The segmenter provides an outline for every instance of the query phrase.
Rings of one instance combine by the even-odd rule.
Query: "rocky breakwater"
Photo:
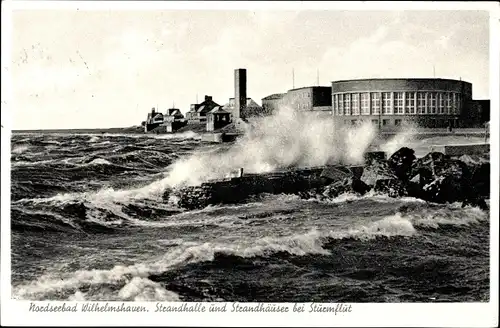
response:
[[[431,152],[420,158],[416,158],[414,151],[406,146],[395,152],[388,160],[376,160],[366,166],[361,180],[373,188],[377,192],[384,193],[392,197],[410,196],[437,203],[444,203],[461,202],[465,205],[471,205],[486,209],[487,207],[485,200],[490,196],[490,162],[484,158],[472,159],[468,156],[458,158],[445,155],[439,152]]]
[[[489,198],[490,190],[490,165],[488,159],[465,157],[455,158],[436,152],[431,152],[421,158],[417,158],[413,149],[403,147],[387,158],[383,152],[371,152],[366,154],[364,166],[344,166],[340,165],[291,170],[262,174],[247,174],[240,177],[208,182],[199,185],[172,190],[165,193],[165,198],[171,195],[177,197],[179,206],[188,209],[202,208],[209,205],[238,203],[243,202],[251,196],[264,193],[273,194],[296,194],[303,198],[330,199],[346,193],[363,195],[371,190],[393,197],[414,197],[435,203],[460,202],[464,205],[478,206],[484,209],[488,208],[485,199]]]

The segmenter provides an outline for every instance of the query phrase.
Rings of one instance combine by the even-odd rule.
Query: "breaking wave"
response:
[[[164,289],[161,285],[148,279],[152,275],[161,274],[173,269],[194,263],[213,261],[219,253],[243,258],[270,257],[277,253],[286,253],[296,256],[315,254],[322,256],[330,256],[330,250],[325,247],[332,240],[344,241],[355,240],[367,242],[379,238],[414,238],[420,234],[419,229],[428,227],[437,228],[452,225],[458,227],[478,223],[488,218],[487,213],[475,208],[456,209],[452,206],[444,206],[436,210],[416,211],[394,214],[372,222],[354,225],[346,229],[322,230],[317,228],[301,233],[278,237],[262,237],[255,240],[251,238],[230,242],[222,241],[199,243],[183,243],[167,250],[165,254],[151,260],[128,266],[117,265],[107,270],[81,270],[70,273],[54,273],[45,275],[30,283],[16,286],[13,293],[15,298],[24,299],[43,299],[56,297],[66,299],[132,300],[136,301],[153,300],[178,300],[177,294]],[[104,285],[110,289],[106,295],[92,295],[89,291],[89,286]]]
[[[29,149],[29,145],[25,144],[21,144],[21,145],[16,146],[12,148],[11,153],[16,154],[21,154],[28,150]]]
[[[113,164],[108,161],[104,159],[101,158],[97,158],[88,163],[88,165],[111,165]]]
[[[248,130],[231,148],[214,153],[196,154],[178,161],[171,166],[169,176],[161,183],[165,186],[173,187],[185,184],[191,185],[200,183],[209,179],[225,177],[229,172],[242,168],[248,172],[256,173],[269,172],[278,168],[295,167],[320,166],[330,163],[344,163],[349,164],[360,163],[363,159],[363,155],[374,139],[375,131],[372,125],[368,123],[351,127],[336,125],[333,120],[327,120],[292,110],[288,108],[282,108],[274,116],[258,119],[252,123],[253,128]]]

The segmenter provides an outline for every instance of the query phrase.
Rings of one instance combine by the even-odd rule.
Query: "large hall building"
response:
[[[424,78],[405,79],[401,78],[390,79],[366,79],[334,81],[331,88],[332,100],[332,113],[335,119],[348,124],[354,124],[360,120],[369,121],[381,127],[400,126],[406,121],[415,123],[419,126],[433,128],[458,127],[467,127],[480,126],[484,111],[488,110],[480,101],[472,100],[472,84],[468,82],[448,79]]]
[[[331,86],[317,86],[292,89],[284,93],[273,94],[262,99],[262,105],[266,113],[273,113],[281,107],[287,107],[295,110],[319,114],[323,117],[332,117],[339,122],[347,124],[354,124],[360,121],[368,121],[382,129],[392,129],[402,125],[407,122],[426,128],[471,127],[479,127],[489,120],[490,100],[472,100],[472,84],[466,81],[435,78],[382,78],[380,79],[364,79],[333,81]]]

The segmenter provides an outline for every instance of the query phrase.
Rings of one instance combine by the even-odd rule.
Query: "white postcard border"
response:
[[[192,2],[78,1],[3,1],[2,6],[2,43],[7,45],[2,47],[2,98],[1,179],[2,183],[1,228],[1,325],[66,326],[76,325],[131,326],[189,326],[359,326],[436,326],[449,327],[460,326],[475,327],[498,326],[498,258],[499,224],[498,219],[499,180],[499,132],[500,48],[499,15],[498,4],[494,2],[367,2],[280,2]],[[327,313],[231,313],[153,313],[156,302],[127,302],[127,305],[146,305],[150,312],[142,314],[138,313],[51,313],[29,312],[30,301],[11,301],[10,268],[10,134],[11,88],[9,66],[10,61],[11,23],[10,10],[27,9],[78,9],[85,10],[116,9],[132,10],[179,9],[192,9],[235,10],[240,9],[263,10],[275,9],[286,10],[421,10],[486,10],[491,12],[490,37],[490,84],[491,114],[491,201],[490,296],[490,303],[376,304],[372,303],[352,304],[352,313]],[[57,305],[63,302],[34,302],[38,305],[52,304]],[[65,302],[72,305],[91,302]],[[292,303],[280,303],[289,305],[291,311]],[[98,302],[102,305],[107,302]]]

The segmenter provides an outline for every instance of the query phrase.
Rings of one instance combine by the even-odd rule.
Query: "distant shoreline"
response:
[[[126,127],[124,128],[98,128],[90,129],[92,128],[86,129],[48,129],[26,130],[12,130],[12,133],[69,133],[74,134],[97,133],[116,133],[139,134],[144,134],[144,131],[142,127]]]

